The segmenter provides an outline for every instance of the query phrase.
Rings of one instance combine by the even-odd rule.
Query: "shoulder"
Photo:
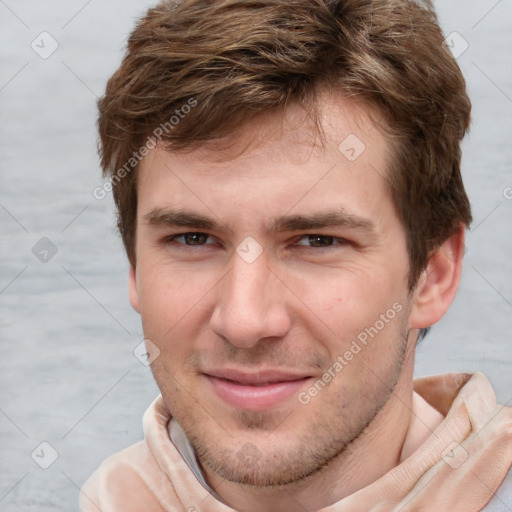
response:
[[[122,450],[106,458],[84,484],[80,491],[80,511],[85,512],[100,510],[106,512],[122,510],[127,512],[132,511],[162,512],[163,510],[154,491],[154,481],[159,479],[160,473],[157,464],[143,440]]]
[[[512,509],[512,466],[508,472],[500,486],[495,493],[493,497],[487,505],[482,510],[482,512],[510,512]]]

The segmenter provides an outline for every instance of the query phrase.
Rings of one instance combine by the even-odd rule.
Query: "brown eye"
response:
[[[320,247],[329,246],[333,245],[334,239],[335,238],[331,236],[311,235],[308,237],[311,245],[315,247]]]
[[[332,236],[328,235],[320,235],[312,234],[310,235],[303,235],[297,243],[297,245],[316,248],[331,247],[347,243],[346,240]]]
[[[201,245],[205,243],[208,237],[208,235],[201,233],[189,233],[184,235],[185,242],[189,245]]]
[[[188,233],[184,233],[172,236],[167,239],[168,242],[175,242],[179,244],[186,245],[209,245],[206,241],[210,238],[208,234],[204,233],[196,232],[190,232]]]

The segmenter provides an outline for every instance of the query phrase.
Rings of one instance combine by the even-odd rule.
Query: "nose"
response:
[[[279,338],[285,336],[291,327],[291,319],[286,306],[286,295],[290,293],[286,287],[270,269],[264,254],[252,263],[248,263],[234,253],[232,269],[222,281],[217,288],[216,304],[210,320],[210,326],[215,333],[233,345],[240,348],[251,348],[261,340],[274,337]]]

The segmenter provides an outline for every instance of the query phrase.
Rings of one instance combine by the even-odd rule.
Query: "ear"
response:
[[[428,327],[438,322],[444,315],[453,301],[459,286],[465,249],[465,228],[462,224],[456,233],[446,240],[430,257],[427,267],[423,272],[413,293],[412,306],[409,323],[411,329],[420,329]]]
[[[130,302],[133,308],[139,313],[140,313],[139,305],[139,301],[137,288],[136,277],[136,272],[135,267],[131,264],[129,275],[129,296]]]

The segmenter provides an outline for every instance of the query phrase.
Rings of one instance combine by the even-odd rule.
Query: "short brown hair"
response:
[[[455,60],[443,44],[444,38],[431,2],[407,0],[175,0],[163,2],[148,11],[131,34],[122,64],[108,82],[105,95],[99,101],[99,147],[104,175],[113,178],[113,193],[118,212],[118,224],[130,262],[135,265],[135,234],[137,203],[136,183],[140,149],[157,134],[170,150],[191,148],[230,134],[257,114],[281,110],[291,103],[314,105],[319,89],[324,85],[374,107],[383,115],[393,156],[387,178],[394,203],[407,235],[410,264],[409,286],[413,289],[433,250],[463,225],[471,223],[470,205],[463,186],[460,171],[460,143],[469,126],[471,105],[465,89],[465,81]]]

